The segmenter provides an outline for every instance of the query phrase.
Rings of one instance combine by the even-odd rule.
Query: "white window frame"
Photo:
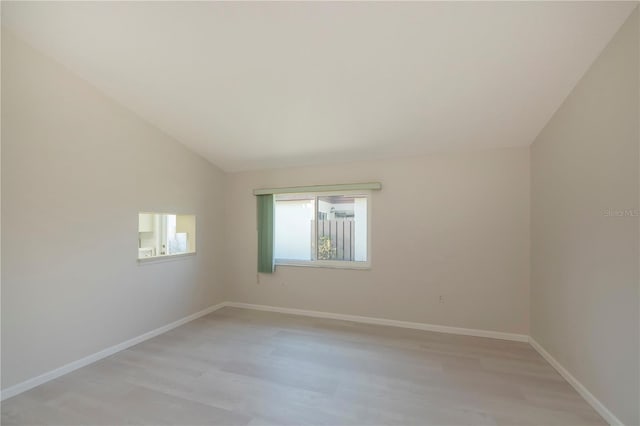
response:
[[[317,214],[318,210],[318,201],[317,197],[330,196],[364,196],[367,200],[367,261],[316,260],[281,259],[275,257],[274,262],[276,266],[312,267],[319,268],[344,269],[360,269],[362,270],[371,269],[372,259],[372,190],[347,190],[345,191],[300,192],[290,192],[275,194],[274,207],[275,212],[275,204],[278,200],[278,196],[295,195],[307,196],[310,198],[315,197],[315,208],[314,215],[316,226],[318,226]],[[317,229],[313,236],[317,248]],[[274,235],[278,230],[274,229]]]

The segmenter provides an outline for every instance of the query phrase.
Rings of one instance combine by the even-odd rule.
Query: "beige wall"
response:
[[[228,174],[222,172],[50,60],[3,32],[2,42],[2,389],[153,329],[224,300],[262,304],[531,335],[623,421],[637,425],[639,320],[638,217],[605,217],[606,209],[638,209],[639,190],[638,17],[637,10],[534,143],[530,157],[527,147],[394,160]],[[256,276],[255,187],[381,181],[384,189],[373,194],[371,271],[278,267],[273,275]],[[197,214],[198,255],[174,261],[137,265],[137,212],[156,211]],[[532,270],[529,274],[530,230]]]
[[[638,100],[640,72],[638,67],[639,37],[637,9],[557,112],[532,146],[532,224],[531,335],[538,342],[622,421],[629,425],[639,425],[639,314],[638,235],[639,147]],[[636,215],[629,217],[606,217],[607,210],[635,210]]]
[[[414,159],[229,174],[226,195],[226,239],[228,299],[235,301],[480,329],[528,334],[529,260],[529,148],[525,147],[463,154],[437,155]],[[253,188],[357,182],[380,181],[384,188],[372,196],[372,269],[367,271],[279,267],[273,275],[261,275],[258,284],[256,270],[256,215]],[[439,295],[444,296],[444,303],[439,302]]]
[[[102,95],[95,89],[3,31],[2,44],[2,383],[3,389],[188,315],[223,300],[219,275],[223,212],[221,204],[224,180],[222,172]],[[198,255],[169,262],[137,265],[137,231],[139,210],[197,214]]]
[[[60,66],[3,31],[2,38],[2,264],[2,389],[6,388],[224,300],[241,301],[526,334],[528,330],[528,267],[529,157],[527,147],[403,160],[225,175]],[[385,188],[373,196],[373,269],[360,271],[280,267],[273,276],[263,276],[261,284],[256,284],[255,198],[250,194],[253,187],[380,180]],[[137,230],[139,210],[197,214],[198,255],[170,262],[137,265]],[[225,287],[221,281],[222,262],[227,262]]]

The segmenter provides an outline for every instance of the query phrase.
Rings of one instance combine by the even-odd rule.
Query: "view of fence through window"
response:
[[[286,194],[277,196],[275,202],[275,258],[282,260],[313,261],[319,260],[361,262],[367,261],[367,195],[310,195]]]

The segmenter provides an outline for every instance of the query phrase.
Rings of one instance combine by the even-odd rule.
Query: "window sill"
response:
[[[153,256],[153,257],[138,258],[137,260],[140,265],[152,263],[162,262],[166,262],[170,261],[179,260],[196,255],[196,252],[192,252],[190,253],[184,253],[168,255]]]
[[[371,266],[370,262],[355,262],[333,261],[306,261],[286,260],[275,260],[275,267],[282,266],[305,267],[315,268],[338,269],[365,270],[370,270]]]

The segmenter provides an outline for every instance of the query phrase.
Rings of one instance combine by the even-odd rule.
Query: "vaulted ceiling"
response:
[[[633,9],[636,2],[300,2],[2,2],[2,24],[131,110],[227,171],[303,165],[337,161],[408,156],[454,150],[472,150],[530,144]]]

